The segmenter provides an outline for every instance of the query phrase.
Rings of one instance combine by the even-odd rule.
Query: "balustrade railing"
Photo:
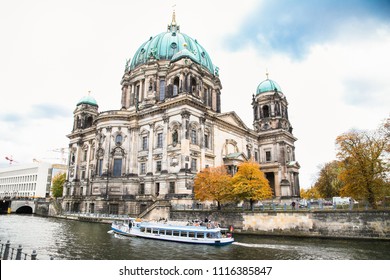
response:
[[[11,244],[9,240],[5,243],[1,243],[1,240],[0,243],[1,248],[0,251],[0,259],[3,260],[38,260],[36,250],[33,250],[31,254],[30,254],[23,252],[23,248],[22,245],[18,245],[18,247],[15,247],[11,246]]]

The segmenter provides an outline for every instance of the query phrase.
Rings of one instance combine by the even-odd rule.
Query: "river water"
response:
[[[14,248],[21,244],[25,253],[31,254],[33,248],[37,251],[39,259],[73,260],[75,259],[88,260],[205,260],[209,259],[222,260],[311,260],[390,260],[390,241],[344,240],[308,238],[272,237],[241,235],[235,234],[235,242],[230,245],[218,247],[194,245],[118,236],[114,234],[109,234],[110,228],[108,224],[91,223],[43,217],[32,215],[0,215],[0,239],[2,244],[9,240]]]

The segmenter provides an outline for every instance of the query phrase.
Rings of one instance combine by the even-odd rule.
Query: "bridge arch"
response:
[[[33,212],[33,208],[30,206],[22,206],[18,208],[15,212],[15,213],[20,214],[32,214]]]

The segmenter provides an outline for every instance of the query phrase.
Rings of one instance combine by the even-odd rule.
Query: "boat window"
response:
[[[154,234],[158,234],[159,232],[160,231],[156,228],[152,230]]]
[[[198,234],[197,232],[197,238],[204,238],[204,233],[203,232],[199,232]]]
[[[172,230],[166,230],[166,235],[172,235]]]
[[[195,238],[195,232],[189,232],[189,237],[191,238]]]
[[[182,232],[178,231],[173,231],[173,236],[180,236],[180,233]]]
[[[151,233],[151,228],[146,228],[146,233]]]
[[[145,228],[141,228],[140,231],[141,232],[145,232]]]

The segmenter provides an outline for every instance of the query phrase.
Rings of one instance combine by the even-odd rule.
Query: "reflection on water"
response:
[[[17,215],[0,215],[0,239],[3,244],[9,239],[14,248],[21,244],[25,253],[30,253],[33,249],[37,250],[39,259],[75,259],[98,260],[153,259],[200,259],[268,259],[272,260],[291,259],[313,259],[317,260],[324,259],[328,260],[335,259],[390,259],[390,241],[334,240],[325,239],[269,237],[246,235],[235,235],[235,242],[231,245],[218,247],[212,246],[203,246],[120,236],[110,233],[110,225],[40,217],[32,215]]]

